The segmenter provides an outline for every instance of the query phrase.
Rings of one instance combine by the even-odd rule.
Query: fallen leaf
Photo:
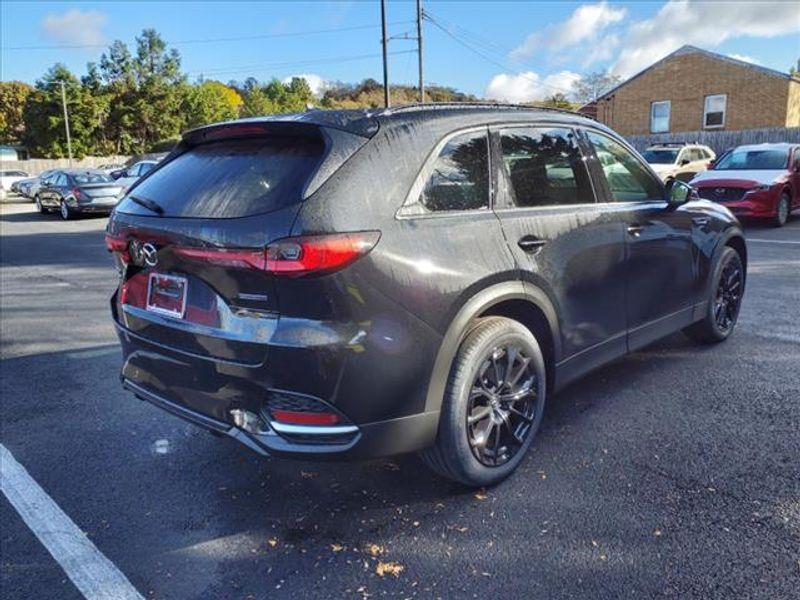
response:
[[[657,537],[662,535],[662,531],[660,529],[656,529],[653,531],[653,535]]]
[[[372,556],[376,557],[384,553],[384,548],[376,544],[367,544],[366,551]]]
[[[270,547],[276,547],[278,543],[278,539],[274,538],[269,538],[271,539],[266,540]]]
[[[317,472],[313,472],[301,471],[301,476],[306,479],[317,477],[320,474]]]
[[[484,500],[488,497],[484,488],[479,489],[474,495],[474,498],[478,500]]]
[[[330,545],[332,552],[339,552],[343,550],[345,546],[338,544],[334,543]]]
[[[405,567],[399,563],[393,562],[387,562],[379,561],[376,567],[376,573],[378,576],[383,577],[388,574],[398,577]]]

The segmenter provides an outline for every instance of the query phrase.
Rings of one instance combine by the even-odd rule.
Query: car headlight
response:
[[[759,192],[768,191],[772,186],[768,184],[761,184],[750,189],[747,193],[752,193]]]

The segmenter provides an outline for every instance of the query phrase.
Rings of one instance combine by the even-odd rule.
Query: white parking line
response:
[[[0,443],[0,488],[26,524],[59,564],[84,597],[90,600],[120,599],[125,600],[143,600],[143,598],[123,574],[104,556],[75,524],[46,493],[17,461],[4,445]]]
[[[775,240],[763,239],[751,238],[747,238],[747,242],[755,242],[768,243],[781,244],[796,245],[800,245],[800,241]]]

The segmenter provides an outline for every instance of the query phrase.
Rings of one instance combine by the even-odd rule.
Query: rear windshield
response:
[[[209,143],[195,147],[164,165],[136,186],[117,208],[119,212],[141,214],[154,214],[131,199],[135,196],[146,204],[158,204],[163,210],[162,216],[206,218],[234,218],[272,211],[300,201],[304,186],[313,175],[322,158],[325,146],[322,139],[296,136],[272,136],[265,138],[241,139]]]
[[[673,164],[677,158],[678,150],[655,150],[649,149],[644,152],[643,156],[646,161],[651,164]]]
[[[72,177],[76,184],[85,184],[108,183],[115,181],[110,176],[100,173],[81,173],[72,175]]]
[[[787,167],[788,159],[788,152],[785,150],[769,149],[759,150],[737,149],[725,155],[717,161],[714,170],[779,170]]]

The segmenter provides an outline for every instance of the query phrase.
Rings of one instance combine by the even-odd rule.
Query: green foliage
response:
[[[536,106],[547,108],[553,108],[569,110],[575,110],[579,105],[571,103],[563,93],[557,93],[542,101],[533,103]]]
[[[238,92],[219,82],[213,81],[205,81],[199,85],[187,87],[183,100],[182,111],[186,116],[186,127],[193,128],[211,123],[238,118],[240,108],[242,104],[242,99]]]
[[[0,82],[0,143],[19,143],[24,133],[23,111],[28,97],[33,91],[32,87],[22,82],[16,81]]]

